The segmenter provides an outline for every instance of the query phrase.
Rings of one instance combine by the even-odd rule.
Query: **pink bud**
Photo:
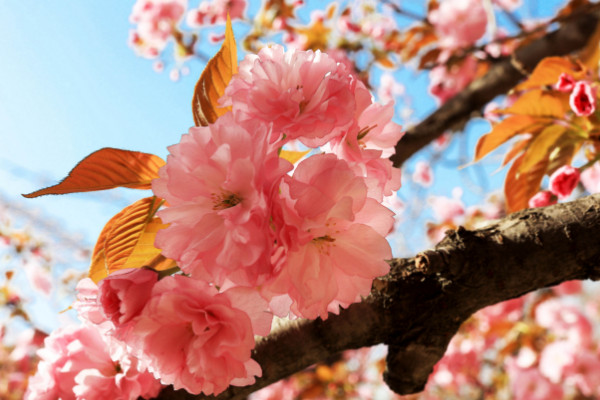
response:
[[[566,73],[562,73],[559,77],[558,81],[555,85],[555,89],[562,92],[570,92],[574,89],[575,82],[574,78],[570,75]]]
[[[552,192],[548,191],[540,191],[530,199],[528,204],[530,208],[544,207],[549,205],[556,204],[557,200],[556,196],[554,196]]]
[[[580,178],[579,170],[566,164],[554,172],[550,178],[550,191],[562,200],[568,197],[579,182]]]
[[[584,81],[578,81],[575,85],[570,97],[570,105],[572,110],[579,116],[588,116],[595,112],[596,106],[596,98],[595,91],[588,82]]]

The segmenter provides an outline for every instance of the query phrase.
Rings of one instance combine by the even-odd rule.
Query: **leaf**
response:
[[[535,195],[539,190],[540,184],[547,169],[548,161],[544,160],[535,165],[530,169],[523,172],[519,172],[520,167],[525,155],[521,155],[514,162],[508,172],[505,180],[504,189],[505,194],[507,211],[511,213],[528,207],[529,199]]]
[[[545,86],[552,86],[557,82],[561,73],[568,73],[574,76],[577,81],[581,72],[581,68],[576,64],[566,58],[558,57],[547,57],[540,61],[528,79],[524,82],[516,87],[515,90],[520,91],[530,89],[536,89]]]
[[[531,140],[531,138],[527,138],[522,140],[521,140],[514,144],[512,148],[506,153],[502,162],[502,168],[506,165],[511,161],[525,149],[529,144]]]
[[[600,60],[600,24],[596,24],[596,27],[592,36],[590,36],[586,45],[579,54],[579,59],[584,65],[592,70],[597,70]]]
[[[310,150],[302,151],[295,151],[281,150],[279,157],[280,157],[294,164],[304,157],[305,155],[309,153],[312,149],[308,149]]]
[[[536,164],[545,159],[549,159],[550,153],[556,146],[559,140],[566,132],[566,127],[559,125],[549,125],[541,133],[533,138],[530,145],[525,152],[519,172],[522,172],[531,168]]]
[[[508,108],[497,112],[499,113],[506,114],[524,115],[562,119],[568,106],[568,94],[559,92],[547,91],[536,89],[524,93]]]
[[[540,128],[539,121],[532,117],[525,115],[517,115],[506,118],[494,126],[491,132],[481,137],[476,145],[475,154],[475,161],[479,160],[505,142],[519,134],[526,133],[533,133],[531,130]]]
[[[228,14],[226,26],[225,39],[218,53],[208,62],[195,87],[192,103],[192,109],[194,120],[196,126],[206,126],[215,122],[222,115],[229,111],[231,107],[219,107],[218,101],[223,95],[233,75],[237,74],[237,49],[229,15]]]
[[[163,201],[155,197],[146,197],[125,208],[111,219],[104,227],[96,244],[92,258],[92,263],[89,273],[90,278],[97,282],[117,270],[129,268],[139,268],[150,265],[155,269],[160,270],[169,269],[175,265],[175,261],[164,258],[160,259],[162,251],[154,246],[154,241],[157,231],[167,226],[158,217],[153,217]]]
[[[124,187],[138,189],[150,189],[152,180],[158,177],[158,171],[165,163],[160,157],[150,154],[111,148],[103,148],[91,154],[78,163],[68,175],[59,184],[24,195],[27,199],[49,194],[61,194],[104,190],[119,187]]]

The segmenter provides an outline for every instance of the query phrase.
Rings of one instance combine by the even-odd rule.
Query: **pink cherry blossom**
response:
[[[556,338],[567,341],[573,346],[577,348],[586,348],[590,346],[592,341],[592,326],[588,318],[576,307],[572,305],[568,305],[558,299],[550,299],[540,304],[536,309],[535,318],[537,323],[541,326],[550,329]]]
[[[98,302],[105,316],[116,326],[124,324],[130,321],[140,313],[149,298],[153,287],[158,280],[158,274],[152,270],[141,268],[134,269],[125,269],[114,272],[99,282],[98,287]]]
[[[576,115],[581,116],[588,116],[594,113],[596,109],[596,90],[591,86],[589,82],[583,81],[576,82],[570,97],[569,102],[571,108]]]
[[[292,311],[295,315],[313,319],[317,317],[326,318],[328,312],[338,313],[339,306],[346,307],[350,304],[358,301],[369,293],[373,278],[386,274],[390,267],[384,260],[391,258],[391,250],[384,237],[393,225],[393,213],[373,199],[367,197],[367,188],[363,178],[356,175],[345,161],[339,160],[332,154],[323,154],[310,157],[299,164],[291,178],[286,178],[281,185],[277,202],[278,210],[274,216],[274,223],[277,227],[277,243],[285,249],[285,254],[277,260],[276,270],[278,274],[274,280],[264,287],[264,292],[271,297],[278,294],[289,296],[293,302]]]
[[[256,55],[249,55],[240,63],[238,75],[234,76],[226,90],[222,101],[224,105],[231,105],[237,119],[244,120],[250,119],[267,124],[272,123],[273,127],[269,138],[272,143],[283,138],[290,139],[298,139],[307,146],[314,147],[322,145],[332,138],[339,135],[352,124],[356,113],[363,103],[370,103],[370,95],[367,89],[354,78],[344,65],[339,64],[325,53],[293,50],[284,51],[282,46],[265,47]]]
[[[540,373],[538,369],[534,367],[528,368],[520,368],[515,361],[509,359],[506,364],[506,368],[510,382],[511,393],[514,400],[538,400],[559,399],[563,398],[563,390],[561,385],[553,383]]]
[[[394,153],[394,147],[403,135],[401,127],[392,121],[394,110],[394,103],[389,103],[383,106],[377,103],[372,103],[365,108],[358,118],[356,123],[350,127],[345,135],[334,139],[323,149],[328,152],[332,152],[348,163],[357,175],[365,177],[365,182],[368,188],[368,196],[381,202],[384,196],[390,196],[401,187],[401,170],[394,167],[388,158]]]
[[[404,94],[405,92],[405,86],[401,83],[397,81],[391,73],[385,72],[381,76],[379,85],[377,91],[377,96],[380,102],[384,104],[394,101],[395,98]]]
[[[176,25],[183,15],[187,6],[187,0],[138,0],[134,5],[130,18],[130,22],[137,25],[135,30],[130,36],[129,42],[139,54],[145,57],[152,58],[156,57],[165,47],[173,32]]]
[[[596,162],[590,167],[581,172],[580,179],[581,177],[581,182],[585,188],[589,193],[596,193],[600,192],[600,163]]]
[[[443,196],[431,196],[428,201],[432,208],[437,221],[442,222],[454,221],[457,218],[462,217],[465,213],[465,207],[463,203],[460,199],[456,198],[451,198]]]
[[[563,92],[571,92],[573,89],[575,85],[575,81],[573,77],[569,74],[567,73],[561,73],[558,81],[554,86],[556,90]]]
[[[429,89],[430,93],[438,99],[440,103],[444,103],[468,86],[475,76],[477,71],[477,60],[471,56],[469,56],[457,64],[453,64],[449,66],[441,65],[435,67],[429,72],[430,84]]]
[[[557,198],[552,192],[548,191],[540,191],[529,200],[528,204],[530,208],[544,207],[558,203],[557,202]]]
[[[232,114],[228,113],[209,126],[191,128],[189,134],[183,136],[180,143],[169,147],[170,153],[166,164],[159,172],[160,178],[153,181],[154,194],[168,200],[169,206],[158,212],[163,222],[171,225],[157,233],[156,245],[163,250],[165,256],[177,260],[179,268],[195,277],[222,285],[227,278],[239,284],[252,286],[267,278],[271,272],[269,260],[272,245],[271,230],[269,226],[269,196],[278,181],[293,166],[288,162],[279,158],[275,152],[267,153],[267,137],[270,132],[264,124],[246,121],[242,124],[234,120]]]
[[[261,367],[249,357],[254,346],[254,333],[265,334],[264,327],[270,325],[270,315],[265,312],[252,314],[268,319],[267,323],[261,320],[254,325],[262,327],[260,332],[254,332],[253,323],[247,311],[235,307],[227,292],[218,293],[215,287],[204,282],[179,275],[163,277],[153,288],[151,297],[140,315],[135,319],[132,333],[127,342],[136,354],[147,362],[150,370],[166,384],[171,384],[177,389],[182,388],[191,393],[218,394],[227,388],[230,384],[239,386],[253,383],[256,376],[261,376]],[[255,291],[255,297],[242,301],[237,293],[233,296],[237,306],[265,310],[266,304]]]
[[[564,165],[555,171],[550,178],[550,191],[562,200],[568,198],[579,182],[580,174],[578,169],[568,165]]]
[[[481,0],[442,0],[438,8],[432,11],[429,15],[429,20],[434,26],[437,35],[439,39],[440,46],[452,49],[471,45],[485,34],[487,22],[487,15]]]
[[[232,20],[242,18],[246,7],[246,0],[214,0],[210,1],[203,1],[199,4],[197,9],[191,10],[187,13],[186,22],[190,27],[197,28],[207,25],[225,23],[228,13]]]
[[[552,288],[557,294],[562,296],[565,295],[573,295],[581,293],[582,289],[582,281],[576,280],[567,281],[560,284]]]
[[[433,182],[433,174],[431,168],[427,162],[422,161],[418,161],[415,165],[415,169],[412,176],[413,181],[418,184],[424,187],[429,187]]]
[[[151,398],[157,395],[161,388],[159,382],[155,380],[149,372],[138,372],[136,360],[129,357],[121,360],[111,358],[109,339],[104,337],[92,326],[72,326],[55,330],[45,341],[45,347],[38,352],[41,359],[37,372],[30,380],[25,398],[29,400],[51,400],[59,398],[63,400],[89,400],[118,399],[133,400],[139,397]]]

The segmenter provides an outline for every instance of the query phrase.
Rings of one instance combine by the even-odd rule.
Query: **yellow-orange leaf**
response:
[[[163,200],[153,197],[149,197],[140,200],[125,208],[108,222],[103,229],[94,250],[89,275],[95,282],[118,270],[128,268],[139,268],[149,265],[156,269],[168,269],[176,265],[173,260],[159,258],[161,251],[154,246],[154,239],[158,230],[166,227],[155,214]]]
[[[548,161],[544,160],[540,162],[527,171],[519,172],[520,167],[525,155],[521,155],[514,162],[508,172],[505,180],[504,189],[505,194],[507,211],[511,213],[528,207],[529,199],[535,195],[539,190],[540,184],[547,169]]]
[[[306,155],[312,150],[310,148],[309,150],[303,151],[293,151],[281,150],[279,157],[280,157],[294,164],[304,157]]]
[[[152,180],[158,177],[158,171],[165,163],[160,157],[150,154],[111,148],[103,148],[91,154],[78,163],[63,181],[56,185],[27,194],[22,195],[27,198],[32,198],[44,195],[94,191],[109,189],[117,187],[124,187],[138,189],[150,189]]]
[[[508,108],[498,112],[505,114],[526,115],[530,116],[554,118],[562,119],[568,106],[568,94],[558,92],[546,91],[536,89],[524,93]]]
[[[558,80],[560,74],[564,72],[573,75],[575,79],[579,79],[580,69],[578,65],[566,58],[558,57],[548,57],[540,61],[528,79],[524,82],[515,88],[518,91],[554,85]]]
[[[218,101],[222,96],[233,75],[237,74],[237,49],[230,19],[228,15],[226,27],[225,39],[218,53],[208,62],[195,87],[192,103],[192,109],[194,120],[196,126],[206,126],[216,121],[218,117],[229,111],[229,108],[225,108],[219,107]]]
[[[531,138],[527,138],[519,141],[515,144],[513,146],[505,155],[502,162],[502,167],[503,167],[511,161],[518,155],[522,153],[525,148],[527,147],[531,140]]]
[[[566,131],[566,127],[556,124],[547,126],[539,135],[537,135],[533,138],[530,145],[524,155],[519,171],[522,172],[531,168],[541,161],[550,157],[550,153],[556,146],[559,141]]]
[[[532,117],[524,115],[518,115],[514,116],[510,116],[494,126],[491,132],[481,137],[476,145],[475,154],[475,161],[479,160],[505,142],[517,135],[523,133],[532,133],[532,129],[539,127],[539,123],[536,123],[536,119]]]
[[[594,32],[592,36],[588,39],[588,43],[586,45],[582,50],[579,55],[579,60],[587,67],[593,70],[597,70],[600,59],[600,24],[597,24]]]

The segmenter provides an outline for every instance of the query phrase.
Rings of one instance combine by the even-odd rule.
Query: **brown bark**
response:
[[[584,10],[580,10],[565,20],[559,29],[518,49],[512,57],[508,57],[494,64],[484,76],[471,83],[467,88],[446,102],[428,117],[417,125],[407,131],[395,148],[395,154],[390,158],[393,162],[395,167],[399,167],[415,153],[448,130],[458,130],[496,96],[506,93],[518,83],[524,76],[521,71],[532,71],[539,61],[546,57],[567,55],[582,49],[592,35],[600,17],[597,12],[600,5],[594,4]]]
[[[539,209],[531,209],[512,214],[479,230],[469,231],[462,228],[447,232],[445,239],[432,250],[425,251],[412,258],[391,260],[391,273],[374,282],[371,295],[361,303],[355,304],[326,320],[299,321],[259,342],[252,357],[262,365],[263,375],[253,386],[230,388],[215,399],[240,399],[257,390],[345,350],[383,343],[389,344],[385,379],[390,388],[401,394],[415,393],[422,390],[436,362],[442,357],[449,342],[463,321],[476,311],[491,304],[517,297],[530,291],[575,279],[600,279],[600,193],[572,202]],[[165,389],[158,398],[163,399],[208,399],[213,397],[191,395],[181,391]]]

